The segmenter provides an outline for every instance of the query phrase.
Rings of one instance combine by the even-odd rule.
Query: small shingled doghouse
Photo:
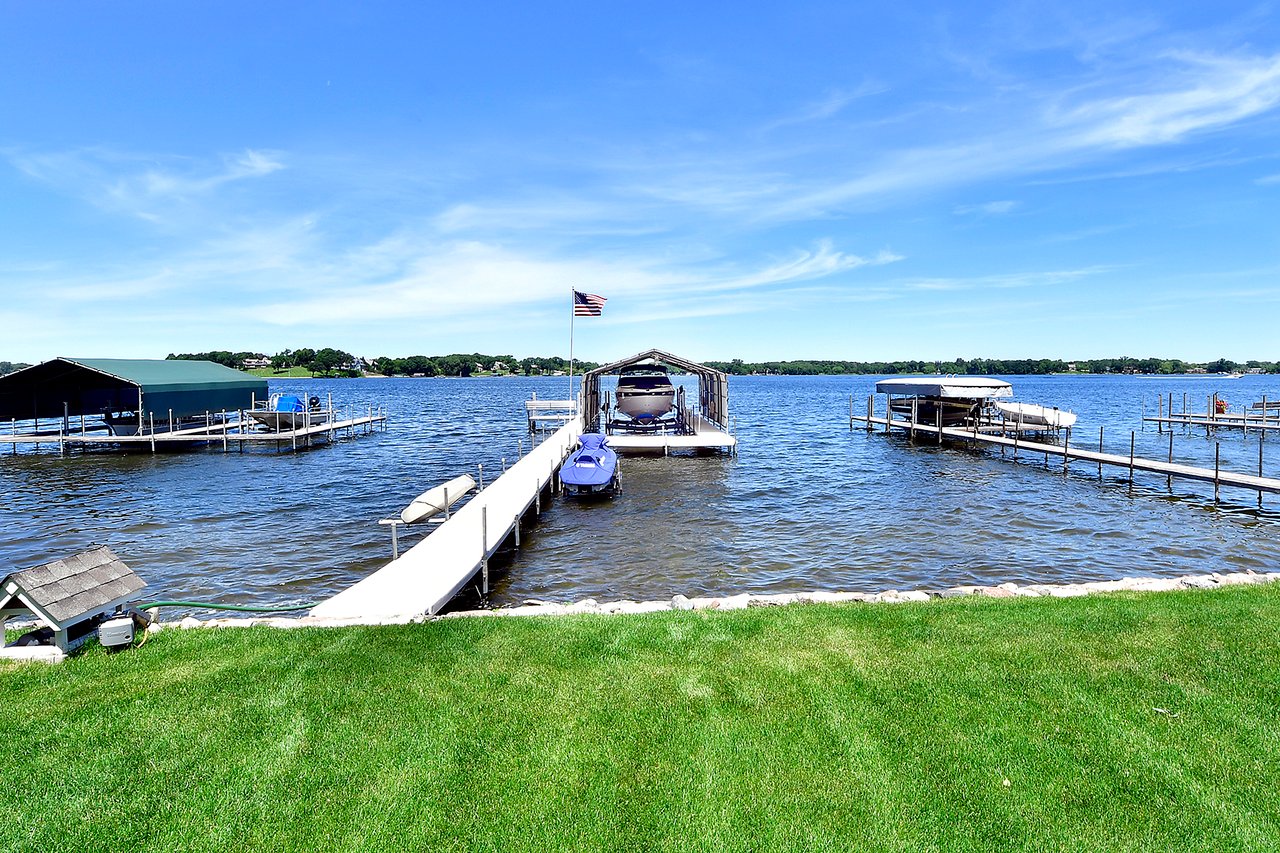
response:
[[[146,585],[108,546],[95,546],[85,552],[9,574],[0,581],[0,624],[12,617],[33,617],[44,627],[51,629],[53,645],[65,653],[75,649],[91,636],[101,619],[118,614]]]

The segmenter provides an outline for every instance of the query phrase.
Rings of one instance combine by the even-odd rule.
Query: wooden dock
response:
[[[385,429],[386,415],[384,410],[369,407],[367,413],[332,418],[324,422],[294,429],[271,430],[261,428],[257,422],[242,413],[208,414],[204,424],[174,429],[156,429],[154,424],[135,435],[116,435],[103,431],[107,427],[97,424],[82,426],[78,429],[38,430],[18,432],[16,421],[8,434],[0,433],[0,445],[9,444],[15,454],[21,444],[39,449],[41,445],[56,447],[63,456],[71,449],[108,445],[146,449],[154,452],[199,444],[220,444],[225,453],[234,448],[242,452],[246,446],[269,444],[280,450],[287,444],[292,451],[308,447],[321,440],[330,441],[337,437],[369,433],[376,425]]]
[[[1269,400],[1264,396],[1261,400],[1234,410],[1215,394],[1206,396],[1206,410],[1198,412],[1188,408],[1188,397],[1184,394],[1181,411],[1174,411],[1174,399],[1172,393],[1157,397],[1157,414],[1147,415],[1144,401],[1142,421],[1149,423],[1156,423],[1159,431],[1177,426],[1190,427],[1204,427],[1208,436],[1214,429],[1233,429],[1267,431],[1280,430],[1280,401]]]
[[[1257,492],[1259,504],[1263,493],[1280,494],[1280,479],[1261,476],[1261,458],[1258,476],[1223,470],[1219,467],[1205,468],[1134,456],[1132,434],[1129,455],[1109,453],[1070,446],[1069,440],[1054,444],[1026,440],[972,427],[943,427],[897,419],[856,415],[850,418],[850,428],[856,423],[863,423],[868,432],[882,426],[886,432],[895,429],[932,438],[940,443],[944,438],[954,440],[1013,449],[1015,456],[1020,452],[1044,454],[1046,461],[1060,461],[1063,471],[1067,471],[1072,462],[1096,463],[1100,473],[1103,465],[1127,469],[1131,483],[1136,470],[1168,477],[1214,484],[1215,500],[1222,486],[1248,489]]]
[[[549,500],[558,489],[558,467],[575,446],[582,429],[581,419],[575,417],[557,430],[482,490],[419,543],[368,577],[312,609],[312,615],[340,619],[372,619],[436,614],[479,573],[482,591],[488,592],[488,562],[508,539],[519,548],[522,521],[530,511],[540,514],[544,500]]]

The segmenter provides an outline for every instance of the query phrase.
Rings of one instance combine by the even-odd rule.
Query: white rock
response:
[[[772,594],[770,595],[753,595],[750,599],[749,605],[753,607],[776,606],[784,606],[797,603],[800,597],[795,594]]]
[[[203,623],[194,617],[189,616],[181,620],[178,626],[183,629],[190,629],[203,627]]]
[[[1187,588],[1194,588],[1203,589],[1212,588],[1218,586],[1218,582],[1211,576],[1207,575],[1192,575],[1181,579],[1182,585]]]
[[[720,605],[718,609],[723,610],[733,610],[746,609],[750,604],[750,595],[745,593],[737,595],[720,598]]]
[[[902,593],[902,596],[904,600],[912,602],[927,602],[932,600],[931,596],[926,592],[919,590],[913,590]]]
[[[630,614],[649,613],[661,611],[669,609],[669,605],[665,602],[659,601],[647,601],[643,602],[626,601],[618,603],[618,612],[622,614]]]
[[[681,611],[694,610],[694,603],[686,596],[682,594],[678,594],[672,597],[670,604],[671,609]]]
[[[0,659],[25,662],[56,663],[62,662],[66,656],[57,646],[35,645],[37,646],[22,646],[0,647]]]

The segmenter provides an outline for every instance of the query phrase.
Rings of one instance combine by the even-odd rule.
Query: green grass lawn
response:
[[[0,729],[5,735],[3,807],[5,850],[456,849],[505,850],[1275,850],[1280,844],[1280,587],[1264,586],[1193,592],[1070,599],[959,599],[918,605],[763,608],[726,613],[676,612],[638,616],[442,620],[424,625],[360,629],[166,631],[133,650],[111,656],[96,648],[59,666],[23,665],[0,670]]]

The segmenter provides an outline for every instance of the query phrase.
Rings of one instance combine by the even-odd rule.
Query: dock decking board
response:
[[[941,431],[942,437],[958,440],[979,442],[1047,455],[1060,460],[1089,462],[1208,483],[1248,489],[1263,493],[1280,493],[1280,479],[1205,468],[1066,446],[1047,444],[980,432],[971,429],[943,427]],[[850,421],[891,428],[937,436],[940,430],[936,426],[895,419],[890,422],[881,417],[853,416]]]
[[[85,432],[0,434],[0,444],[9,444],[15,448],[20,444],[75,446],[110,444],[156,444],[189,442],[254,443],[306,443],[315,436],[332,434],[360,427],[386,423],[386,414],[377,413],[281,431],[249,430],[256,422],[250,420],[215,423],[171,431],[131,435],[89,434]]]
[[[554,484],[561,463],[574,447],[582,430],[581,418],[574,418],[537,446],[476,495],[422,541],[369,576],[313,608],[312,615],[333,618],[385,618],[437,613],[478,573],[511,533],[516,532],[523,516],[540,501],[543,491]]]

